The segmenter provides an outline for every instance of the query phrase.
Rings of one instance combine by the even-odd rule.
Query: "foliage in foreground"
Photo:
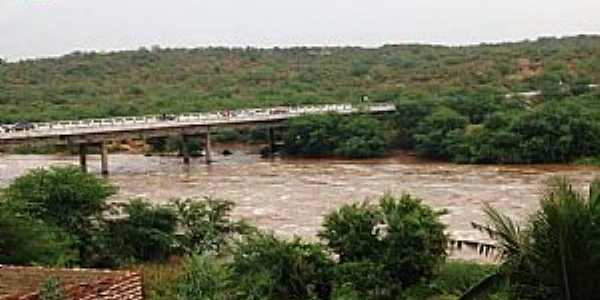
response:
[[[39,298],[41,300],[66,300],[65,293],[61,282],[58,278],[54,277],[50,277],[43,283],[40,289],[40,293]]]
[[[596,180],[591,184],[588,197],[574,190],[565,178],[555,178],[540,203],[541,209],[533,214],[525,225],[521,227],[509,218],[488,206],[485,210],[490,222],[489,228],[483,228],[498,241],[504,262],[498,272],[486,278],[464,295],[462,299],[473,299],[478,295],[485,294],[490,286],[503,279],[509,281],[513,297],[532,299],[599,299],[600,289],[597,283],[600,279],[600,257],[597,255],[600,251],[600,181]]]
[[[90,174],[85,173],[74,167],[54,167],[47,169],[36,169],[18,178],[2,192],[2,207],[12,214],[22,222],[26,222],[26,227],[22,234],[29,230],[31,235],[37,233],[50,239],[63,239],[67,241],[72,241],[72,250],[64,253],[76,252],[75,258],[73,262],[86,264],[89,257],[93,257],[95,250],[91,246],[95,237],[102,234],[101,219],[105,206],[106,198],[114,194],[116,189],[106,181]],[[16,241],[15,248],[20,243],[28,243],[28,241]],[[50,243],[50,245],[57,245],[57,243]]]
[[[406,194],[398,198],[387,195],[380,198],[378,205],[356,204],[344,206],[326,217],[323,228],[319,235],[339,258],[336,278],[343,285],[349,285],[363,297],[399,297],[403,290],[419,282],[430,279],[445,260],[446,254],[447,237],[444,232],[445,226],[439,220],[439,213],[422,204],[421,200]]]
[[[117,190],[105,180],[83,172],[74,167],[54,167],[49,169],[33,170],[17,179],[3,191],[0,201],[0,263],[15,264],[37,264],[57,266],[116,267],[129,263],[167,260],[170,256],[219,250],[231,236],[251,228],[242,222],[232,221],[230,215],[232,206],[230,202],[212,199],[175,201],[175,205],[161,206],[135,199],[124,205],[121,211],[111,210],[105,201]]]

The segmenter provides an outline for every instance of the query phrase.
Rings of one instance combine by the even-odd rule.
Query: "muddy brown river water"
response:
[[[231,200],[236,203],[234,215],[248,220],[262,228],[271,230],[280,235],[298,235],[310,239],[314,238],[326,213],[345,203],[364,200],[371,201],[386,192],[397,194],[407,192],[423,198],[425,202],[436,208],[449,210],[442,220],[448,224],[448,232],[455,237],[478,240],[483,239],[482,235],[471,228],[470,221],[484,221],[481,209],[482,203],[489,203],[512,216],[521,219],[537,207],[545,182],[552,176],[558,175],[570,177],[576,186],[582,188],[595,177],[600,175],[600,168],[562,165],[527,166],[501,166],[457,165],[446,163],[418,161],[403,154],[398,154],[387,158],[359,161],[327,159],[303,160],[264,160],[255,155],[237,151],[231,157],[216,156],[216,162],[209,166],[204,165],[201,158],[192,161],[192,166],[183,167],[180,159],[172,157],[145,157],[141,155],[117,154],[110,156],[111,181],[121,189],[113,200],[120,201],[135,197],[142,197],[158,203],[165,203],[174,198],[198,198],[208,196]],[[78,164],[77,156],[1,155],[0,160],[0,186],[6,186],[11,180],[32,168],[54,165]],[[99,160],[92,155],[87,161],[91,172],[98,173]]]

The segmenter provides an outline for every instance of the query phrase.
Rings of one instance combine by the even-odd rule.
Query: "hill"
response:
[[[343,48],[236,49],[222,48],[173,49],[155,48],[106,53],[87,53],[77,52],[58,58],[30,60],[13,63],[0,63],[0,122],[34,121],[213,110],[214,109],[356,101],[366,94],[372,101],[384,101],[402,98],[418,99],[460,95],[465,96],[481,94],[500,96],[512,92],[535,90],[551,90],[561,82],[573,85],[584,83],[600,82],[600,36],[579,36],[563,38],[541,38],[535,41],[459,47],[424,45],[388,45],[373,49],[349,47]]]

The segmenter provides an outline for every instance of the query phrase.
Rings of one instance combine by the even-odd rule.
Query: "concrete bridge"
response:
[[[108,174],[108,155],[107,144],[112,141],[120,141],[130,139],[136,139],[145,140],[150,138],[180,135],[185,140],[193,136],[204,136],[205,162],[210,164],[211,158],[211,130],[218,128],[246,128],[260,125],[269,128],[269,139],[270,149],[273,149],[273,132],[274,128],[285,126],[285,122],[291,118],[304,115],[334,113],[343,114],[351,114],[361,112],[375,114],[395,111],[395,105],[388,103],[366,105],[336,104],[265,108],[199,113],[189,113],[177,115],[157,115],[64,121],[25,124],[26,126],[15,124],[4,126],[4,130],[0,130],[0,146],[7,145],[37,144],[77,146],[79,151],[81,170],[87,170],[86,158],[88,147],[100,147],[101,165],[102,174]],[[189,152],[184,145],[182,151],[184,163],[189,164]]]

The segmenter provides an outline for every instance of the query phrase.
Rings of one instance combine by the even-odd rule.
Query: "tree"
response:
[[[415,139],[416,144],[415,149],[422,155],[437,158],[451,158],[454,154],[450,149],[453,141],[448,138],[452,132],[460,134],[469,123],[467,118],[453,110],[445,107],[440,107],[421,122],[416,130]]]
[[[112,253],[121,256],[122,260],[144,261],[157,261],[166,260],[170,255],[174,253],[175,243],[175,233],[178,224],[176,211],[168,207],[156,206],[150,204],[140,199],[132,199],[124,208],[124,213],[126,217],[117,219],[109,223],[109,231],[112,238],[110,240]]]
[[[231,299],[231,295],[229,295],[228,289],[231,283],[229,280],[230,274],[227,268],[219,263],[217,257],[206,255],[191,255],[186,262],[183,276],[181,278],[177,289],[178,299],[185,300],[222,300]]]
[[[358,116],[346,119],[339,125],[338,133],[331,133],[336,135],[338,140],[335,153],[346,157],[355,158],[362,158],[377,157],[383,155],[386,149],[385,139],[383,135],[383,128],[379,121],[371,117],[363,116]]]
[[[286,152],[291,155],[313,156],[314,157],[337,154],[345,157],[356,158],[376,157],[384,154],[386,147],[383,127],[379,121],[369,116],[365,116],[361,115],[344,117],[339,115],[315,115],[295,118],[289,121],[289,126],[286,141]]]
[[[209,198],[206,198],[202,201],[195,201],[191,199],[181,200],[175,201],[175,211],[177,214],[179,228],[182,232],[178,239],[180,245],[186,253],[202,253],[210,251],[219,251],[230,237],[235,234],[244,234],[253,229],[242,221],[232,221],[230,215],[233,208],[233,202]]]
[[[232,280],[237,286],[239,299],[319,299],[326,300],[330,299],[332,289],[330,272],[333,263],[320,246],[303,242],[298,239],[290,241],[282,241],[269,234],[260,233],[247,236],[237,246],[233,255],[233,260],[230,266],[232,274]]]
[[[0,205],[0,264],[6,264],[25,265],[36,264],[56,266],[61,266],[68,265],[77,259],[77,253],[71,249],[72,243],[69,236],[56,227],[47,225],[42,222],[22,217],[16,216],[2,205]]]
[[[338,123],[341,121],[341,117],[336,115],[329,115],[323,116],[313,115],[309,116],[300,117],[289,120],[289,126],[286,138],[286,152],[292,155],[315,156],[327,155],[333,153],[337,146],[337,138],[336,136]]]
[[[565,178],[554,178],[540,203],[540,209],[534,213],[523,228],[488,205],[484,210],[488,216],[489,226],[481,228],[497,241],[503,261],[499,271],[487,277],[468,291],[461,299],[473,299],[486,293],[490,287],[503,280],[509,282],[514,296],[529,299],[600,299],[600,287],[596,284],[600,279],[600,257],[596,254],[600,253],[600,180],[594,181],[590,186],[590,191],[587,197],[573,189]]]
[[[52,167],[48,169],[36,169],[14,180],[4,191],[3,195],[6,207],[15,214],[33,220],[40,221],[51,227],[58,228],[75,240],[79,249],[79,255],[83,258],[87,257],[87,251],[95,231],[98,230],[98,222],[105,207],[105,202],[107,198],[115,193],[116,189],[105,180],[81,171],[75,167]]]
[[[336,277],[340,285],[351,285],[363,298],[378,297],[398,297],[408,287],[433,276],[436,269],[445,259],[447,238],[443,231],[445,227],[439,220],[439,214],[427,206],[422,204],[420,200],[407,195],[396,198],[386,195],[380,198],[379,205],[346,205],[327,216],[319,236],[334,253],[338,255],[340,263],[337,268]]]

